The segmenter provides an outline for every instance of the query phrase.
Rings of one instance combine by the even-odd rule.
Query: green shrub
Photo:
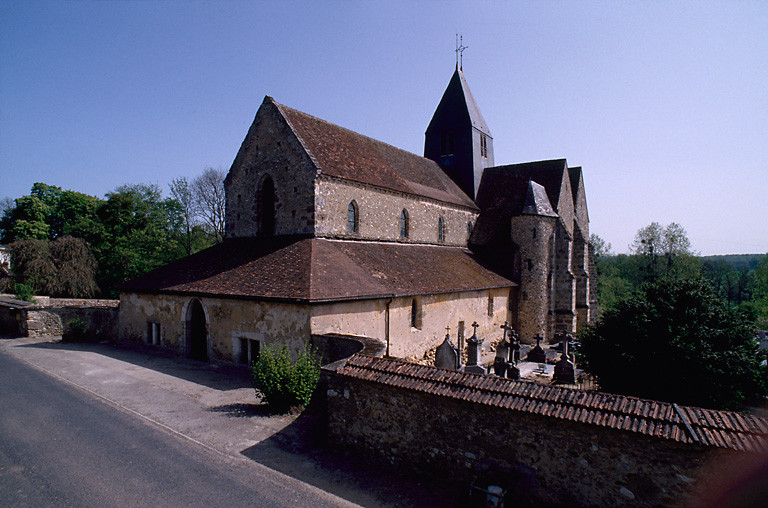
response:
[[[68,339],[76,340],[84,338],[86,325],[84,321],[80,318],[75,318],[67,323],[66,327],[65,334]]]
[[[309,346],[305,345],[298,353],[295,361],[292,361],[287,345],[274,344],[263,347],[260,353],[259,359],[252,363],[251,370],[251,378],[253,385],[257,392],[274,412],[285,412],[293,407],[307,405],[318,382],[320,373],[320,362],[318,357]]]
[[[33,302],[33,296],[34,294],[31,287],[28,285],[20,283],[16,283],[14,286],[14,298],[18,300]]]

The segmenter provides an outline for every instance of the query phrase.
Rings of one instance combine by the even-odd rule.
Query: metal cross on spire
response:
[[[456,64],[459,69],[463,70],[463,51],[469,47],[463,45],[463,35],[456,34],[456,50],[455,48],[456,56]]]

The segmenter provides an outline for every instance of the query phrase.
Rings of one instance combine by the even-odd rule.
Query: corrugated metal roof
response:
[[[440,369],[387,358],[378,358],[356,355],[337,371],[338,375],[467,401],[565,420],[622,430],[683,443],[757,452],[768,452],[768,419],[745,414],[677,405],[669,403],[601,392],[586,392],[559,387]]]

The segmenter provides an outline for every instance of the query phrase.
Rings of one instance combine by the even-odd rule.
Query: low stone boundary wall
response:
[[[590,397],[584,392],[561,389],[552,402],[525,395],[519,397],[520,410],[500,406],[505,386],[493,393],[481,388],[497,382],[493,379],[449,377],[444,370],[411,365],[387,359],[358,360],[363,357],[355,356],[344,366],[328,375],[327,398],[329,439],[332,444],[384,459],[392,464],[453,483],[482,486],[497,485],[506,491],[507,506],[666,506],[687,505],[693,490],[699,486],[696,479],[709,478],[717,462],[745,455],[737,450],[720,448],[689,439],[675,413],[684,409],[669,404],[595,393],[603,399],[612,399],[620,410],[580,410],[568,405],[577,397]],[[499,384],[518,383],[513,390],[526,394],[548,387],[502,379]],[[647,417],[635,417],[633,411],[641,404],[652,409]],[[570,421],[568,411],[583,411],[584,421]],[[761,443],[749,431],[742,444]],[[699,434],[706,428],[685,423],[695,433]],[[656,419],[657,430],[647,430],[651,417]],[[734,413],[718,412],[721,418],[737,418]],[[757,425],[767,428],[768,420],[760,420]],[[365,370],[375,361],[378,368]]]
[[[38,296],[34,304],[5,298],[0,299],[0,334],[35,337],[42,336],[67,336],[71,331],[67,326],[74,321],[81,320],[83,327],[81,339],[93,339],[116,338],[118,329],[118,300],[57,299]]]
[[[333,334],[325,334],[321,335],[313,334],[311,337],[310,344],[321,358],[321,364],[326,365],[346,359],[356,354],[361,353],[370,356],[382,356],[386,349],[386,344],[378,339],[356,336]]]

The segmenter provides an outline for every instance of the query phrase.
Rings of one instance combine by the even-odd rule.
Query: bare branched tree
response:
[[[216,243],[223,241],[225,220],[225,204],[224,179],[226,175],[224,170],[209,167],[204,170],[202,174],[192,181],[190,187],[192,195],[194,213],[203,225],[215,239]]]
[[[195,224],[195,206],[192,191],[188,180],[184,177],[173,179],[170,185],[171,196],[178,202],[181,208],[184,223],[183,226],[185,230],[185,239],[184,245],[187,256],[192,253],[192,229]]]

